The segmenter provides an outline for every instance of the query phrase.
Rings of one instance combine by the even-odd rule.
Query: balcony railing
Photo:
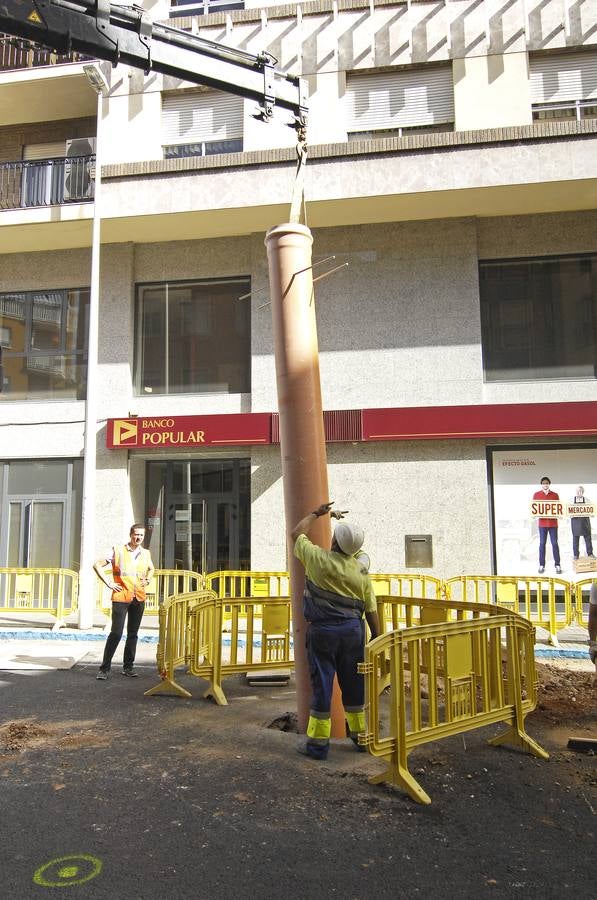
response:
[[[533,104],[533,120],[538,121],[560,120],[562,121],[571,120],[581,121],[585,119],[597,117],[597,100],[572,100],[561,103],[553,103]]]
[[[206,15],[210,13],[221,12],[233,10],[244,9],[244,0],[194,0],[171,0],[171,6],[169,14],[170,18],[189,16],[195,16]]]
[[[0,72],[5,71],[32,68],[78,61],[89,58],[76,53],[62,54],[40,47],[26,40],[0,34]]]
[[[93,183],[92,170],[95,163],[95,156],[86,156],[0,163],[0,206],[1,210],[57,205],[72,202],[85,202],[93,199]]]

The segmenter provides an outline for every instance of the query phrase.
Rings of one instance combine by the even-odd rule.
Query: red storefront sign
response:
[[[376,441],[464,439],[480,439],[492,437],[597,436],[597,401],[581,401],[567,403],[507,404],[324,411],[326,441]],[[223,446],[269,444],[279,444],[279,422],[277,413],[251,413],[243,414],[109,419],[107,425],[107,448],[112,449],[156,450],[165,448],[194,449],[209,446]]]
[[[109,419],[107,423],[107,449],[153,449],[174,448],[190,450],[208,446],[222,446],[267,444],[271,443],[271,413],[265,413],[221,415],[144,417],[116,419]]]
[[[453,439],[522,436],[528,437],[597,435],[597,402],[589,401],[564,403],[518,404],[503,404],[382,409],[364,409],[362,413],[363,429],[363,441],[394,440]]]

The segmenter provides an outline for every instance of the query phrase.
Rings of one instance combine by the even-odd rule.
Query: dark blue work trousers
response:
[[[319,713],[330,713],[334,675],[337,674],[344,707],[349,708],[363,707],[364,701],[364,676],[357,673],[357,664],[364,660],[364,623],[362,619],[352,618],[329,623],[310,622],[307,633],[307,651],[313,695],[311,705],[311,709]]]

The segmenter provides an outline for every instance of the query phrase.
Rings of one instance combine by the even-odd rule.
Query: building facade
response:
[[[154,19],[252,53],[268,50],[284,69],[309,82],[309,160],[306,179],[307,221],[313,232],[315,274],[344,265],[315,285],[331,496],[364,525],[373,571],[424,571],[438,575],[536,570],[537,530],[525,503],[546,473],[566,500],[580,484],[597,499],[597,8],[594,3],[518,0],[504,8],[495,0],[319,0],[298,4],[177,4],[144,4]],[[3,354],[0,405],[0,565],[80,565],[86,387],[95,383],[94,554],[104,553],[136,521],[147,521],[154,560],[162,567],[277,570],[287,567],[273,346],[264,236],[269,227],[287,221],[295,168],[295,134],[282,111],[267,125],[255,118],[255,103],[151,73],[100,64],[109,92],[97,102],[79,60],[65,60],[5,39],[0,76],[0,342]],[[91,277],[95,156],[101,164],[99,281]],[[88,316],[93,289],[99,291],[98,357],[88,346]],[[571,570],[567,522],[561,524],[564,570]]]

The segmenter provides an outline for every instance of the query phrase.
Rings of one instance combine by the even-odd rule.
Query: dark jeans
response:
[[[111,631],[107,639],[101,666],[101,671],[110,671],[112,659],[123,633],[125,620],[128,614],[127,631],[127,636],[125,644],[123,665],[124,669],[132,668],[134,663],[138,633],[144,610],[145,603],[134,599],[130,604],[119,602],[112,602],[112,620]]]
[[[553,527],[543,527],[539,526],[539,533],[540,540],[539,547],[539,564],[541,568],[545,566],[547,536],[549,533],[555,566],[560,566],[560,555],[558,541],[558,530],[557,526]]]

